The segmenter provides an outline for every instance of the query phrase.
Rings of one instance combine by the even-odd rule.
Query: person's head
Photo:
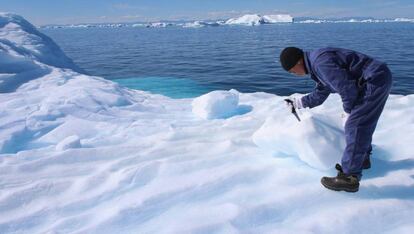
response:
[[[280,54],[280,62],[283,68],[290,73],[300,76],[303,76],[307,74],[304,62],[304,52],[300,48],[292,47],[286,47]]]

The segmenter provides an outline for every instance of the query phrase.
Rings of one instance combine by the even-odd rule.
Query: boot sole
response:
[[[325,188],[336,191],[342,191],[354,193],[358,191],[359,189],[360,188],[353,189],[341,187],[334,187],[324,184],[321,180],[321,183]]]

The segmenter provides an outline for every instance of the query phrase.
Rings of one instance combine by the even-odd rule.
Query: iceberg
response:
[[[266,24],[267,23],[271,24],[274,23],[292,23],[293,21],[293,17],[287,14],[282,14],[280,15],[264,15],[263,18]]]
[[[397,18],[393,20],[396,22],[409,22],[414,23],[414,19],[408,18]]]
[[[144,27],[147,25],[139,23],[134,23],[136,24],[133,24],[130,26],[135,27]]]
[[[285,23],[292,23],[294,18],[289,15],[267,15],[261,16],[257,14],[248,14],[237,18],[232,18],[226,21],[225,24],[230,25],[238,25],[255,26],[264,24]]]
[[[306,23],[304,24],[309,23],[315,23],[317,24],[329,22],[325,20],[320,20],[306,19],[308,20],[299,21],[295,23]]]
[[[209,22],[199,21],[196,21],[192,22],[186,23],[182,26],[185,28],[199,28],[208,26],[213,27],[220,26],[220,24],[216,22]]]
[[[136,24],[116,23],[108,23],[104,24],[79,24],[59,25],[48,25],[42,26],[39,28],[46,29],[57,29],[66,28],[64,29],[70,28],[68,29],[75,28],[80,28],[84,29],[95,28],[114,28],[129,27],[146,26],[144,25]]]
[[[248,14],[237,18],[232,18],[227,20],[226,23],[226,24],[231,25],[240,25],[253,26],[260,25],[265,23],[264,19],[259,15],[255,14]]]
[[[214,91],[197,98],[175,99],[143,91],[129,89],[99,77],[85,75],[50,38],[41,33],[25,19],[17,15],[0,12],[0,233],[313,233],[356,232],[377,233],[409,233],[413,230],[414,202],[414,162],[412,142],[414,135],[414,95],[391,95],[374,136],[374,149],[371,169],[364,172],[359,192],[353,195],[325,190],[318,181],[323,175],[334,175],[333,163],[338,160],[343,142],[340,123],[341,101],[339,96],[331,95],[324,105],[313,109],[300,111],[303,122],[299,123],[285,108],[284,97],[265,93],[240,93],[234,90]],[[199,111],[206,114],[214,118],[200,118]]]
[[[151,22],[153,23],[149,23],[145,26],[148,28],[164,28],[172,26],[173,26],[175,25],[171,23],[161,22]]]
[[[414,22],[414,19],[406,18],[385,19],[364,18],[360,18],[354,19],[356,18],[344,19],[315,19],[301,18],[298,20],[294,22],[297,23],[399,23]]]

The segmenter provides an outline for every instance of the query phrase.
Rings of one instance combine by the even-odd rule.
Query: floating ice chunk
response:
[[[414,19],[408,18],[397,18],[393,20],[396,22],[410,22],[414,23]]]
[[[238,104],[239,100],[239,96],[236,90],[225,91],[217,90],[206,94],[194,99],[192,103],[192,112],[196,115],[204,119],[214,119],[227,118],[232,116],[238,114],[239,106]]]
[[[254,133],[253,138],[254,143],[261,148],[271,152],[275,155],[290,155],[295,156],[312,167],[323,170],[331,168],[340,161],[345,145],[345,140],[343,131],[338,121],[327,116],[321,116],[308,112],[301,116],[301,122],[297,121],[295,117],[287,110],[279,115],[268,117],[262,127]],[[291,117],[287,118],[288,115],[292,115]]]
[[[238,18],[232,18],[226,21],[226,24],[233,25],[241,25],[254,26],[258,25],[263,24],[265,23],[264,19],[259,15],[255,14],[246,14],[248,15],[244,15]]]
[[[182,26],[185,28],[199,28],[208,26],[213,27],[220,26],[220,24],[216,22],[207,22],[199,21],[196,21],[192,22],[186,23]]]
[[[56,145],[56,150],[61,151],[72,148],[81,148],[80,138],[76,135],[73,135],[66,138],[60,142]]]
[[[161,22],[153,22],[146,25],[147,28],[163,28],[173,26],[175,25],[171,23]]]
[[[323,23],[327,23],[327,21],[325,20],[317,20],[307,19],[309,20],[305,20],[297,22],[298,23],[314,23],[318,24]]]
[[[135,23],[134,25],[133,23],[131,27],[144,27],[147,25],[139,23]]]
[[[267,15],[261,16],[257,14],[248,14],[242,16],[238,18],[232,18],[226,21],[226,24],[233,25],[241,25],[254,26],[263,24],[284,23],[289,23],[293,22],[293,17],[289,15],[285,14],[279,15]]]
[[[282,14],[280,15],[264,15],[263,18],[266,24],[267,23],[292,23],[293,21],[293,17],[287,14]]]

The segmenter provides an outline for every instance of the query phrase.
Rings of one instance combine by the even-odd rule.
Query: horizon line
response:
[[[357,19],[370,20],[368,19],[377,20],[388,20],[403,19],[407,19],[414,20],[414,18],[400,16],[398,17],[387,17],[379,18],[368,16],[354,16],[332,17],[326,17],[304,16],[299,16],[295,17],[290,14],[259,14],[253,13],[251,14],[243,14],[237,17],[216,18],[216,19],[170,19],[151,20],[123,21],[116,21],[92,22],[70,23],[59,24],[57,23],[40,24],[38,25],[34,24],[36,27],[53,26],[81,25],[86,24],[92,25],[109,24],[124,24],[145,23],[149,23],[166,22],[164,23],[173,22],[181,22],[210,21],[214,21],[214,22],[231,19],[233,18],[237,18],[241,17],[245,15],[257,15],[261,16],[270,15],[290,15],[293,19],[303,18],[317,20],[332,20]],[[0,12],[1,13],[9,13],[19,15],[19,14],[8,12]]]

